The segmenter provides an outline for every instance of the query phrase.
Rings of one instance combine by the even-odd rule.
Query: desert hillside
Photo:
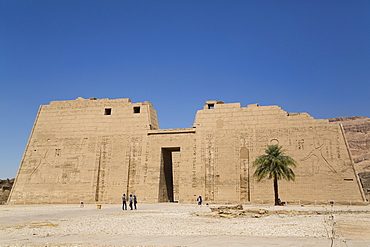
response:
[[[362,117],[339,117],[337,118],[328,119],[331,122],[336,122],[342,124],[344,128],[346,136],[351,152],[355,165],[356,169],[358,173],[363,172],[370,172],[370,118]]]

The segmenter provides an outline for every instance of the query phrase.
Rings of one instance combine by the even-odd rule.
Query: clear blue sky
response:
[[[254,103],[262,105],[278,105],[288,112],[307,112],[316,118],[329,118],[341,116],[370,116],[370,1],[312,0],[271,1],[257,0],[203,0],[169,1],[113,0],[105,1],[81,0],[77,1],[59,0],[0,0],[0,79],[1,91],[0,104],[2,111],[0,126],[0,179],[15,177],[39,106],[55,100],[73,100],[78,97],[115,98],[130,98],[134,102],[150,101],[157,111],[161,128],[187,128],[193,124],[196,111],[202,108],[206,100],[222,100],[228,103],[239,102],[244,106]]]

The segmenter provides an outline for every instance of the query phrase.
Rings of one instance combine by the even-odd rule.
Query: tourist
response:
[[[135,211],[137,208],[136,204],[137,206],[137,198],[135,194],[133,198],[134,206]]]
[[[122,209],[123,210],[127,210],[127,208],[126,199],[127,201],[126,196],[127,195],[123,194],[122,199],[122,204],[123,202]]]
[[[198,205],[200,205],[202,204],[202,197],[200,194],[198,198],[197,197]]]
[[[132,211],[133,209],[133,199],[132,194],[130,194],[129,201],[129,206]]]
[[[282,202],[279,197],[278,202],[279,207],[280,206],[284,206],[285,204],[285,202]]]

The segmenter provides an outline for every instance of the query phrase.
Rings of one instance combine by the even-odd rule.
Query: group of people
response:
[[[137,199],[136,195],[129,194],[129,204],[130,210],[137,209]],[[126,194],[123,194],[122,199],[122,204],[123,202],[122,209],[123,210],[127,210],[127,199]],[[203,200],[201,195],[200,194],[197,198],[198,205],[202,205],[202,202]]]
[[[136,195],[133,195],[133,197],[130,193],[129,198],[129,204],[130,210],[137,209],[137,199]],[[122,204],[123,202],[122,209],[123,210],[127,210],[127,201],[126,194],[123,194],[122,199]]]

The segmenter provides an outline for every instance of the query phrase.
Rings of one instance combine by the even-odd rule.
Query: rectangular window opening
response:
[[[349,178],[345,179],[343,180],[345,181],[353,181],[353,179],[347,179]]]
[[[111,110],[113,109],[109,108],[105,108],[104,116],[105,115],[111,115]]]
[[[134,108],[133,106],[133,111],[136,115],[136,113],[140,113],[140,106],[136,106]]]
[[[214,109],[214,104],[208,104],[208,109]]]

